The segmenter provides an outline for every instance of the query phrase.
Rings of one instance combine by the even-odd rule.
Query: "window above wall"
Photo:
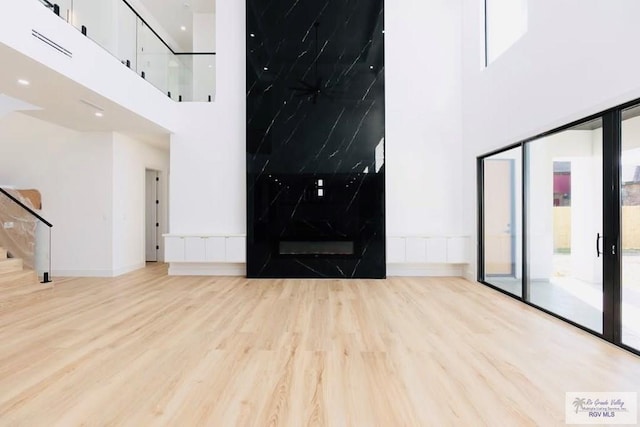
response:
[[[485,66],[488,66],[496,59],[506,51],[519,39],[525,34],[528,28],[528,0],[484,0],[485,26]]]

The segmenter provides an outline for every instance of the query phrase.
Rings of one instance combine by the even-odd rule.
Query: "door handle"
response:
[[[600,250],[600,239],[604,237],[605,236],[601,236],[600,233],[597,233],[596,244],[596,249],[597,257],[601,257],[599,256],[603,254],[602,253]]]

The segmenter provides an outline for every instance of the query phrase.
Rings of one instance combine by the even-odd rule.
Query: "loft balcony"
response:
[[[201,2],[198,10],[207,13],[197,13],[191,10],[186,16],[166,18],[184,22],[177,34],[168,32],[147,12],[145,19],[131,3],[124,0],[106,0],[98,2],[91,0],[37,0],[53,13],[75,28],[115,57],[125,66],[173,100],[181,102],[213,102],[215,95],[215,44],[213,2],[208,6],[202,6],[210,2]],[[145,8],[141,2],[137,8]],[[175,15],[183,13],[180,9]]]

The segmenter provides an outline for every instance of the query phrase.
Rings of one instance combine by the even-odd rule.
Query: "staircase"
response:
[[[0,247],[0,287],[26,285],[34,284],[39,282],[36,272],[32,270],[25,270],[23,267],[23,261],[19,258],[10,258],[6,249]]]

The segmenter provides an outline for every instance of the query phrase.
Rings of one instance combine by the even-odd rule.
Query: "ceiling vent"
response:
[[[72,59],[73,53],[68,50],[50,39],[39,32],[33,29],[32,30],[32,35],[39,40],[51,47]]]

